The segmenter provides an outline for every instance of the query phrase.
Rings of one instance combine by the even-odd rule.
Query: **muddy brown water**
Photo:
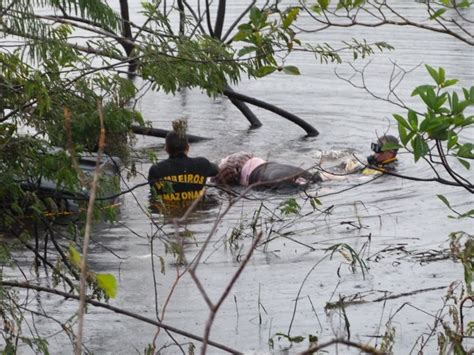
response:
[[[308,193],[321,196],[322,210],[332,206],[330,214],[315,213],[303,193],[252,192],[249,197],[236,203],[218,226],[196,273],[212,301],[217,301],[239,266],[254,237],[254,231],[248,227],[263,202],[261,212],[256,221],[256,230],[263,232],[262,241],[220,309],[212,326],[211,339],[245,353],[277,353],[289,347],[288,342],[274,335],[291,331],[290,336],[306,336],[304,343],[294,344],[286,352],[295,353],[308,347],[308,334],[316,335],[322,342],[348,334],[340,310],[325,311],[326,302],[335,302],[341,297],[360,294],[370,301],[386,295],[397,295],[423,289],[442,287],[463,279],[462,266],[448,259],[424,263],[420,256],[428,250],[440,251],[448,248],[448,233],[459,230],[472,231],[472,222],[447,218],[449,212],[435,194],[444,194],[458,210],[472,209],[472,196],[462,189],[386,176],[371,182],[370,178],[354,176],[343,181],[328,182],[312,187]],[[173,97],[150,91],[139,103],[138,108],[154,127],[168,128],[172,119],[183,117],[189,119],[189,133],[213,138],[191,146],[190,156],[204,156],[215,162],[229,153],[246,150],[271,160],[309,167],[321,161],[324,167],[333,167],[353,153],[362,158],[366,157],[374,137],[385,132],[396,134],[396,126],[391,114],[401,110],[360,90],[337,78],[334,73],[351,74],[349,65],[321,64],[308,54],[294,53],[286,61],[299,67],[302,75],[292,76],[276,73],[257,81],[244,80],[235,90],[276,105],[300,116],[321,131],[317,138],[305,138],[301,128],[267,111],[254,108],[264,127],[251,131],[241,113],[225,98],[210,99],[198,91],[185,90]],[[125,195],[122,201],[119,224],[97,226],[89,260],[94,271],[112,273],[118,279],[118,296],[109,303],[152,319],[162,310],[176,276],[176,262],[157,237],[162,237],[145,213],[149,191],[145,186]],[[461,86],[472,86],[474,74],[473,48],[453,38],[413,28],[382,27],[378,29],[356,28],[301,35],[303,39],[312,42],[334,42],[355,37],[390,42],[396,50],[372,56],[367,67],[367,85],[380,95],[386,95],[393,62],[408,69],[423,63],[446,69],[447,77],[458,78]],[[361,343],[380,344],[386,323],[392,315],[395,330],[394,354],[417,353],[426,338],[425,354],[436,352],[436,336],[429,338],[435,314],[442,306],[446,288],[385,301],[348,306],[345,311],[350,324],[350,340]],[[86,316],[85,341],[88,350],[96,354],[141,354],[156,334],[156,327],[92,306]],[[180,280],[171,296],[163,322],[202,337],[210,311],[192,279],[186,274]],[[211,187],[208,192],[217,202],[195,212],[184,227],[190,236],[183,247],[188,261],[198,253],[218,216],[228,204],[229,195]],[[161,139],[138,136],[134,148],[139,175],[123,184],[123,188],[144,182],[150,165],[146,151],[151,149],[161,160],[166,157]],[[32,302],[31,307],[40,310],[43,306],[54,318],[67,319],[77,311],[77,303],[46,294],[39,302]],[[70,342],[65,337],[55,335],[59,326],[52,320],[37,318],[37,327],[48,340],[51,353],[72,353]],[[343,255],[336,253],[331,259],[326,249],[337,243],[346,243],[360,253],[368,268],[364,275],[359,267],[353,272]],[[407,76],[396,91],[405,102],[417,104],[409,95],[416,85],[430,83],[430,79],[422,65]],[[398,172],[408,176],[428,177],[433,174],[426,165],[414,164],[411,154],[399,154]],[[302,206],[300,215],[281,218],[278,205],[292,197]],[[164,354],[181,353],[163,330],[155,342]],[[401,4],[417,19],[427,18],[410,0]],[[358,353],[339,345],[327,349],[329,353]],[[232,4],[230,18],[247,5],[245,1]],[[172,240],[175,227],[169,221],[163,228]],[[229,239],[234,229],[241,232],[233,245]],[[361,59],[354,64],[360,68],[369,62]],[[224,353],[211,346],[208,354]],[[155,222],[164,223],[162,216],[153,215]],[[308,27],[312,27],[310,18],[301,18]],[[190,340],[176,335],[181,344]],[[270,337],[274,340],[273,350],[268,344]],[[464,136],[472,140],[472,130]],[[161,257],[166,271],[161,273]],[[199,351],[200,343],[193,341]]]

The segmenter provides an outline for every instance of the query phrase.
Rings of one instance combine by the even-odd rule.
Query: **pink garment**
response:
[[[248,186],[249,184],[249,178],[254,169],[263,164],[267,162],[266,161],[262,159],[257,157],[254,157],[250,159],[243,165],[240,176],[240,185],[243,186]]]

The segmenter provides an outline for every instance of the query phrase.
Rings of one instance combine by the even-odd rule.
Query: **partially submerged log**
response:
[[[167,130],[155,128],[147,127],[136,126],[132,126],[131,128],[133,133],[138,134],[156,137],[163,138],[165,138],[167,134],[169,131]],[[187,134],[188,140],[191,143],[193,143],[201,141],[209,140],[210,138],[203,137]]]
[[[247,119],[250,123],[251,124],[251,128],[258,128],[262,126],[262,124],[258,119],[256,116],[244,102],[240,100],[235,99],[227,95],[227,96],[230,100],[241,112]],[[225,90],[225,92],[230,93],[235,93],[235,92],[231,87],[227,86]]]
[[[232,100],[237,100],[248,103],[255,106],[262,108],[275,113],[285,118],[299,126],[306,131],[308,137],[313,137],[318,136],[319,132],[312,126],[308,123],[297,116],[287,111],[273,105],[252,97],[238,93],[232,90],[224,89],[223,94]]]

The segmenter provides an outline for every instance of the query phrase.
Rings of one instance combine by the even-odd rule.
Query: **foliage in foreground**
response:
[[[43,265],[53,270],[53,286],[64,285],[73,295],[78,291],[79,267],[82,257],[79,251],[83,232],[81,223],[62,228],[46,216],[62,209],[57,199],[41,196],[37,188],[44,178],[53,181],[59,188],[80,193],[85,187],[71,157],[97,148],[100,132],[98,115],[104,115],[108,141],[105,151],[125,157],[130,128],[133,124],[144,124],[144,120],[132,105],[140,91],[134,83],[124,78],[121,71],[137,59],[136,73],[146,80],[151,88],[171,93],[187,88],[196,87],[215,97],[229,84],[238,82],[242,76],[260,77],[279,71],[298,75],[298,68],[285,64],[286,54],[300,45],[292,26],[302,10],[294,7],[282,11],[252,8],[247,22],[240,25],[232,41],[226,42],[205,33],[194,34],[199,25],[190,18],[185,18],[182,33],[172,32],[170,21],[158,7],[148,2],[143,9],[150,22],[131,45],[132,49],[126,57],[117,49],[114,41],[99,39],[88,40],[87,46],[80,46],[70,42],[75,26],[63,18],[49,19],[36,14],[31,2],[13,1],[9,8],[0,8],[3,16],[0,28],[2,35],[22,38],[24,47],[14,49],[2,48],[0,55],[0,233],[2,240],[1,256],[4,263],[12,262],[9,251],[3,238],[4,230],[15,238],[13,247],[27,248],[35,256],[34,266]],[[472,157],[472,143],[461,142],[461,131],[472,126],[472,117],[463,114],[474,98],[472,88],[463,90],[463,94],[448,93],[443,90],[457,82],[445,78],[444,70],[427,67],[436,84],[421,86],[414,91],[427,106],[426,112],[409,111],[407,117],[397,116],[402,144],[413,153],[416,161],[423,159],[431,164],[434,170],[443,165],[451,178],[450,182],[468,189],[473,188],[447,161],[454,157],[469,171]],[[29,338],[21,336],[21,328],[24,324],[23,310],[16,302],[16,293],[5,287],[0,287],[1,315],[5,328],[6,351],[15,351],[17,344],[23,342],[39,353],[48,353],[47,340],[39,338]],[[59,12],[66,11],[76,15],[74,7],[79,3],[77,12],[92,23],[100,24],[99,28],[118,33],[124,30],[124,22],[109,7],[98,1],[62,2],[53,1],[47,4]],[[115,279],[107,274],[96,274],[88,269],[87,276],[91,298],[105,299],[114,297],[117,291]],[[464,265],[467,295],[472,297],[472,236],[462,234],[469,240],[464,244],[453,237],[453,253]],[[463,329],[461,322],[454,322],[454,329],[445,324],[444,339],[440,334],[440,350],[452,347],[461,352]],[[308,49],[324,60],[341,61],[338,52],[327,45]],[[357,1],[339,1],[335,11],[357,11],[366,3]],[[346,46],[362,57],[373,53],[370,46],[357,41]],[[298,202],[294,199],[280,209],[287,217],[299,211]],[[330,1],[319,1],[312,11],[321,15],[330,10]],[[54,244],[55,257],[38,249],[41,241]],[[34,128],[35,132],[32,137],[21,136],[21,129],[26,126]],[[74,340],[74,332],[65,325],[64,332]],[[445,13],[438,11],[432,14],[432,20],[437,20]],[[340,252],[350,248],[339,245],[330,250]],[[391,46],[377,42],[374,47],[382,50]],[[353,262],[363,264],[356,254],[351,254]],[[472,210],[457,217],[472,218]],[[231,47],[230,42],[244,44],[242,48]],[[299,336],[287,336],[293,341],[301,341]],[[449,206],[449,202],[440,197]]]

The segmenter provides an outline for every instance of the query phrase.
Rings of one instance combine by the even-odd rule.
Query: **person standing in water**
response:
[[[218,167],[207,159],[203,157],[190,158],[188,154],[190,148],[186,132],[187,124],[185,120],[177,120],[173,122],[173,130],[168,133],[165,139],[165,149],[169,156],[168,158],[153,165],[149,168],[148,181],[152,190],[152,195],[153,199],[157,200],[161,199],[164,203],[174,203],[189,202],[201,197],[204,191],[204,186],[208,177],[215,176],[218,172]]]
[[[368,166],[356,160],[350,160],[345,163],[344,169],[346,173],[361,173],[365,175],[381,174],[385,171],[395,170],[395,164],[397,160],[397,156],[399,144],[399,140],[395,137],[391,135],[384,135],[379,137],[376,143],[371,143],[371,150],[375,153],[367,157],[367,162]]]

